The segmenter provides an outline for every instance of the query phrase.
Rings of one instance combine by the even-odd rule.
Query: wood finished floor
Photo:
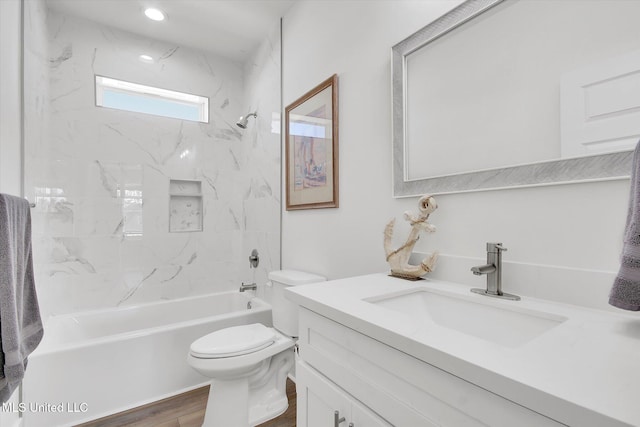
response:
[[[209,391],[208,386],[133,409],[76,426],[77,427],[119,427],[123,426],[144,427],[201,427],[204,417],[205,409]],[[295,384],[288,378],[287,383],[287,393],[289,404],[287,411],[279,417],[259,425],[259,427],[296,427],[296,393]],[[219,426],[223,427],[234,427],[232,426]]]

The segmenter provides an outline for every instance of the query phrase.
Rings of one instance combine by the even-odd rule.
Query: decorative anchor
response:
[[[433,197],[424,195],[419,200],[419,208],[420,212],[415,216],[409,211],[404,213],[405,220],[409,222],[412,228],[406,241],[402,246],[397,249],[392,249],[391,243],[395,221],[395,217],[386,225],[384,233],[384,247],[386,254],[386,259],[391,267],[391,275],[410,280],[419,280],[421,276],[434,270],[436,262],[438,258],[438,253],[436,250],[430,257],[426,257],[418,266],[409,264],[409,259],[411,255],[414,245],[418,241],[420,232],[424,231],[432,233],[436,231],[436,226],[427,222],[429,215],[437,209],[437,203]]]

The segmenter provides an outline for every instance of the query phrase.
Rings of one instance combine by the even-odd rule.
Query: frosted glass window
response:
[[[185,120],[208,123],[209,119],[209,99],[205,97],[148,86],[100,76],[96,76],[96,106],[149,114]]]

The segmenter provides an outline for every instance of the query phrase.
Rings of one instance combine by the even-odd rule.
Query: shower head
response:
[[[246,129],[249,117],[251,117],[252,116],[257,118],[257,112],[253,112],[255,113],[250,113],[245,116],[241,116],[237,122],[236,125],[241,128],[244,129]]]

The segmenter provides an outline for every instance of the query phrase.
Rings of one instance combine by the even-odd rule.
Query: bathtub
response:
[[[71,426],[145,404],[208,384],[207,378],[194,371],[187,363],[187,354],[190,344],[199,337],[225,327],[259,322],[270,326],[272,321],[270,305],[248,293],[234,291],[135,306],[55,316],[45,321],[45,335],[41,344],[29,358],[28,368],[23,382],[22,405],[17,409],[23,416],[22,427],[40,427]]]

